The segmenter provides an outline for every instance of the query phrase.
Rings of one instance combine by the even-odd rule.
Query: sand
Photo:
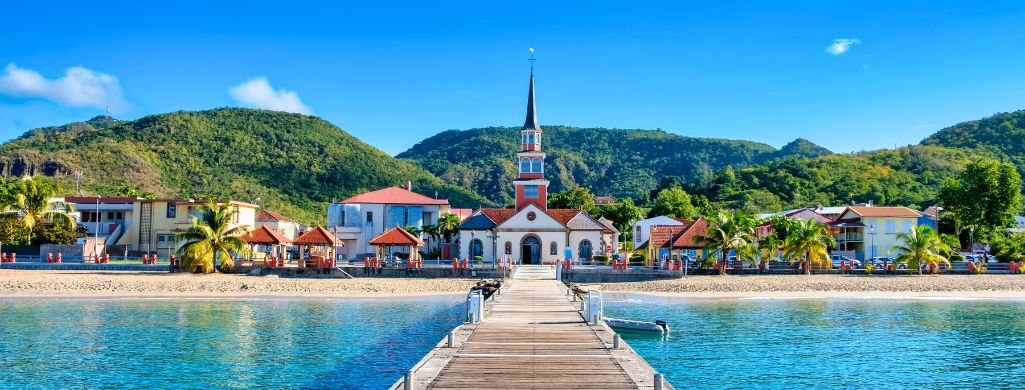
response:
[[[637,282],[581,284],[581,287],[608,292],[633,293],[674,297],[714,298],[958,298],[1025,298],[1025,275],[992,275],[940,275],[906,276],[878,275],[873,276],[853,275],[754,275],[732,276],[690,276],[679,279]]]
[[[183,273],[150,272],[56,271],[26,270],[0,270],[0,298],[37,297],[186,297],[194,298],[211,297],[385,297],[463,294],[478,281],[474,279],[430,279],[382,278],[340,279],[328,278],[285,278],[274,276],[257,276],[226,274],[199,275]]]

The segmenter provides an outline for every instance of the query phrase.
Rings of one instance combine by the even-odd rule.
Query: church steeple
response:
[[[514,183],[516,190],[516,209],[519,210],[528,205],[534,205],[542,210],[547,210],[547,189],[549,182],[544,179],[544,162],[545,154],[541,149],[541,140],[542,130],[537,119],[536,110],[534,80],[533,55],[534,51],[531,47],[531,67],[526,119],[524,125],[521,129],[521,151],[517,153],[518,167],[518,176]]]
[[[534,69],[531,65],[529,88],[526,116],[525,122],[521,130],[534,130],[541,131],[536,113],[535,93],[534,82]]]

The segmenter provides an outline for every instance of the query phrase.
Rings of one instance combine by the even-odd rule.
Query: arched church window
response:
[[[523,144],[527,144],[527,134],[523,133],[522,135],[521,133],[521,143]]]
[[[530,159],[525,158],[520,160],[520,172],[530,172],[531,170],[531,166]]]
[[[531,171],[535,173],[542,173],[542,159],[538,158],[534,159],[530,159],[532,160],[532,167]]]
[[[527,144],[534,144],[535,142],[535,134],[533,133],[528,133],[528,140]]]
[[[558,250],[557,243],[553,241],[553,242],[550,243],[550,255],[556,255],[558,254]]]
[[[506,243],[505,241],[505,254],[507,255],[511,255],[512,253],[512,246],[511,242],[507,241]]]
[[[479,239],[473,239],[470,244],[470,258],[474,258],[478,256],[483,256],[483,250],[482,241]]]
[[[593,254],[592,245],[590,241],[585,239],[580,242],[579,247],[579,257],[586,260],[590,260]]]

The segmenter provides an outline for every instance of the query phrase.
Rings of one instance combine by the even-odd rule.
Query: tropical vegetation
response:
[[[922,268],[928,268],[932,274],[938,272],[940,263],[951,265],[948,259],[940,254],[948,249],[946,245],[931,227],[922,225],[909,232],[900,232],[896,235],[900,244],[890,249],[890,253],[896,252],[900,254],[895,259],[895,263],[905,264],[908,269],[916,269],[918,274],[922,275]]]
[[[195,272],[210,273],[219,267],[222,271],[227,271],[233,268],[233,255],[247,253],[247,243],[242,237],[250,231],[246,225],[238,225],[233,223],[238,212],[235,207],[227,203],[217,204],[208,200],[200,212],[200,217],[193,217],[191,225],[183,232],[174,236],[174,241],[181,244],[177,252],[181,262],[181,268]]]
[[[825,268],[831,268],[831,261],[829,255],[829,249],[835,245],[835,241],[829,232],[828,226],[811,218],[806,219],[796,219],[795,223],[787,233],[782,245],[784,256],[788,258],[793,262],[799,261],[803,263],[803,271],[805,275],[811,275],[813,267],[817,266]]]
[[[729,211],[723,211],[717,217],[708,219],[707,231],[696,239],[704,244],[704,248],[709,258],[716,257],[719,275],[725,275],[729,258],[731,252],[735,254],[739,260],[752,260],[755,256],[754,220],[746,215]]]

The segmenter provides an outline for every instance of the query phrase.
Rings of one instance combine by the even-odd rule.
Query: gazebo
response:
[[[315,266],[321,264],[329,264],[333,268],[336,255],[336,247],[344,244],[326,229],[318,225],[295,239],[292,243],[304,248],[314,248],[319,249],[319,253],[312,249],[310,251],[310,260]],[[299,260],[299,268],[305,268],[307,265],[304,260]]]
[[[387,258],[383,255],[388,255],[389,248],[395,246],[408,247],[410,255],[410,260],[417,260],[419,256],[417,249],[423,245],[423,241],[414,235],[399,227],[395,227],[370,240],[369,244],[375,247],[375,255],[379,258]]]
[[[284,252],[283,247],[288,246],[292,241],[264,225],[261,226],[243,236],[242,239],[249,243],[251,254],[255,245],[266,245],[270,247],[265,256],[278,256],[283,259]],[[250,258],[251,262],[254,259]]]

